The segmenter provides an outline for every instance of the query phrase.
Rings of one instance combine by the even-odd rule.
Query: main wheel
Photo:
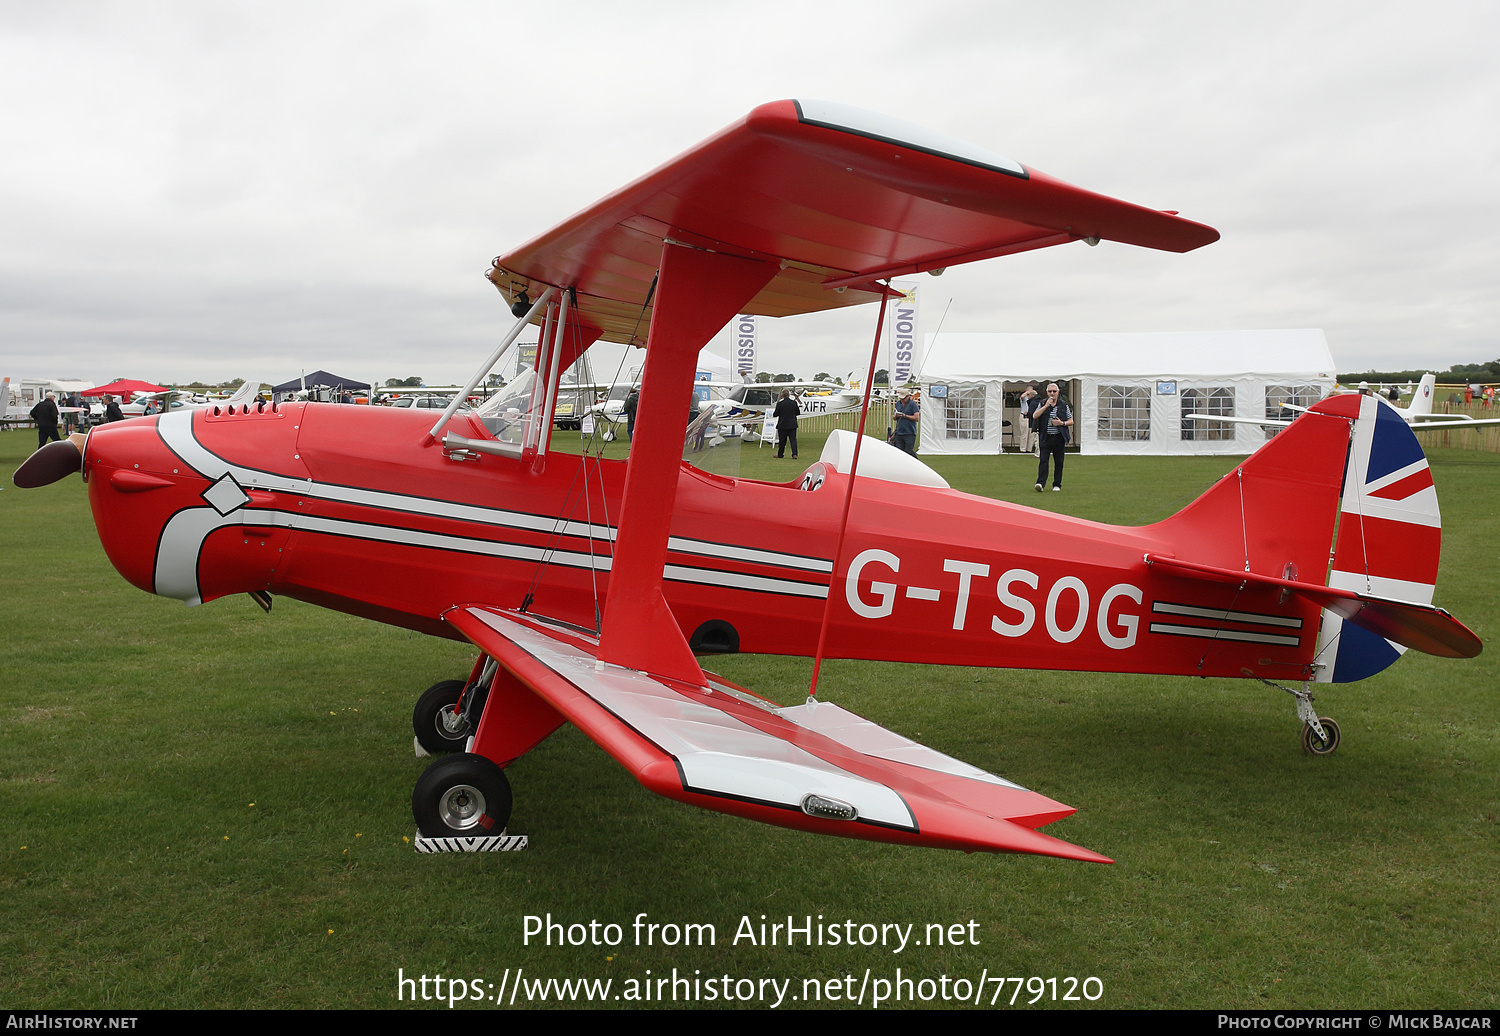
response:
[[[470,752],[445,757],[427,767],[415,786],[412,798],[413,815],[422,835],[429,837],[442,837],[499,835],[506,829],[513,805],[512,792],[507,778],[501,768],[482,756]]]
[[[1327,735],[1327,739],[1320,739],[1311,725],[1305,724],[1302,729],[1302,744],[1305,751],[1310,754],[1317,755],[1327,755],[1333,753],[1339,745],[1341,738],[1339,726],[1336,722],[1326,717],[1319,717],[1319,722],[1323,727]]]
[[[462,751],[471,732],[470,726],[456,707],[465,685],[463,680],[446,680],[433,685],[419,697],[413,712],[413,728],[418,741],[430,754],[443,754]]]

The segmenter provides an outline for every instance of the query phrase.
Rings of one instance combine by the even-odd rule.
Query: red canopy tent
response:
[[[120,396],[128,400],[137,392],[159,392],[166,391],[165,387],[141,381],[128,379],[122,379],[108,384],[87,389],[80,392],[81,396],[89,397],[107,395],[115,395]]]

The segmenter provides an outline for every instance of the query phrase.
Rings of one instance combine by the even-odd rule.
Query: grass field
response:
[[[1116,858],[1114,867],[1021,856],[979,856],[819,838],[700,811],[651,796],[573,728],[560,731],[510,770],[518,801],[510,828],[531,838],[521,854],[420,856],[411,851],[410,789],[426,763],[411,755],[410,706],[430,682],[466,674],[473,657],[463,647],[279,599],[270,616],[242,596],[191,609],[128,587],[102,555],[79,479],[23,493],[9,479],[35,440],[23,431],[0,433],[0,617],[0,1008],[397,1007],[399,973],[474,980],[473,993],[516,979],[610,979],[612,997],[647,978],[791,979],[788,1005],[805,1006],[803,980],[939,980],[1057,976],[1040,1003],[1068,991],[1065,976],[1098,977],[1103,997],[1058,1006],[1203,1008],[1496,1007],[1500,811],[1495,650],[1465,663],[1412,654],[1375,679],[1321,691],[1318,711],[1341,722],[1344,744],[1332,758],[1304,756],[1290,698],[1251,682],[829,663],[821,695],[907,735],[1079,808],[1049,831]],[[1027,457],[937,459],[954,487],[1110,522],[1137,523],[1171,513],[1234,464],[1235,458],[1069,458],[1067,492],[1036,497]],[[1446,522],[1438,601],[1489,640],[1500,617],[1500,462],[1490,453],[1436,449],[1431,458]],[[964,945],[891,947],[735,944],[740,918],[866,924],[964,924]],[[711,660],[718,672],[785,703],[806,695],[807,660],[738,656]],[[550,914],[554,921],[621,925],[621,946],[524,944],[524,917]],[[631,924],[640,913],[656,924],[714,924],[714,946],[636,946]],[[800,463],[742,449],[741,474],[790,480],[816,456],[819,442],[804,441]]]

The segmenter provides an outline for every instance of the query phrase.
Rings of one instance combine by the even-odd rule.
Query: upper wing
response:
[[[745,313],[779,316],[856,304],[880,298],[875,279],[920,272],[1080,239],[1106,239],[1182,253],[1217,240],[1218,231],[1197,223],[1078,188],[1003,157],[912,125],[854,108],[825,102],[784,100],[762,105],[738,122],[523,246],[497,258],[489,277],[511,302],[524,289],[534,300],[546,286],[577,288],[580,314],[612,341],[645,344],[650,294],[665,239],[724,253],[780,261],[780,271],[748,305]]]
[[[1038,832],[1035,828],[1075,812],[1072,808],[911,741],[826,702],[783,709],[718,679],[692,687],[597,661],[595,639],[515,613],[480,607],[459,607],[444,618],[529,689],[592,738],[649,789],[672,799],[788,827],[858,838],[955,849],[1033,853],[1094,862],[1111,862],[1105,857]],[[474,743],[477,752],[487,734],[483,723]]]

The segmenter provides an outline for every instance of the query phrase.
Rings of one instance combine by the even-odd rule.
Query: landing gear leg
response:
[[[1296,690],[1262,679],[1261,682],[1290,694],[1296,699],[1298,716],[1302,723],[1301,741],[1305,752],[1314,755],[1330,755],[1337,749],[1341,740],[1339,725],[1329,717],[1319,717],[1313,707],[1313,696],[1308,689],[1309,684],[1305,682],[1302,689]]]
[[[493,659],[486,659],[477,676],[467,684],[460,680],[443,681],[433,685],[420,697],[414,709],[413,724],[418,757],[463,751],[469,737],[477,728],[479,721],[497,665]]]
[[[1332,720],[1326,717],[1318,717],[1312,705],[1313,697],[1304,684],[1304,689],[1294,690],[1283,688],[1296,697],[1298,715],[1303,724],[1301,739],[1304,750],[1312,755],[1328,755],[1336,750],[1340,742],[1340,731],[1338,725]]]

